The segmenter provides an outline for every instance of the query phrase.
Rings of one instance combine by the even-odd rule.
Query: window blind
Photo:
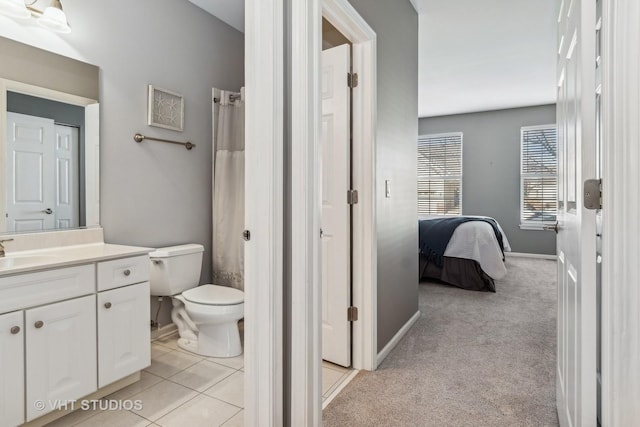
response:
[[[521,132],[521,224],[542,227],[545,223],[556,223],[557,207],[557,132],[555,124],[550,126],[522,127]]]
[[[462,133],[446,133],[448,134],[429,135],[421,136],[418,141],[418,215],[461,215],[462,189]]]

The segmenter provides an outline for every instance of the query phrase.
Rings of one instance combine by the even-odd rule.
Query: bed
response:
[[[488,217],[475,216],[453,217],[430,216],[419,218],[419,241],[420,245],[419,264],[420,280],[429,279],[436,279],[461,288],[470,290],[495,292],[495,281],[503,278],[507,272],[504,262],[504,252],[511,250],[508,240],[502,229],[495,219]],[[449,227],[450,239],[447,239],[447,231],[441,228]]]

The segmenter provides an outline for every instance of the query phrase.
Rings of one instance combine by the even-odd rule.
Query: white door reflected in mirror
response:
[[[79,186],[78,177],[80,165],[78,155],[79,128],[56,124],[50,119],[9,112],[7,116],[7,159],[6,178],[7,200],[7,232],[41,231],[55,229],[75,228],[79,226]]]

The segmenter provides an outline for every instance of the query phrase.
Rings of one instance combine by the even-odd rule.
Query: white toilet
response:
[[[173,304],[172,321],[177,325],[180,336],[178,344],[181,348],[200,355],[212,357],[233,357],[241,354],[242,350],[237,322],[244,317],[244,292],[234,288],[209,284],[198,286],[201,271],[204,246],[196,244],[186,244],[177,246],[160,248],[150,254],[151,265],[150,286],[152,296],[171,296]]]

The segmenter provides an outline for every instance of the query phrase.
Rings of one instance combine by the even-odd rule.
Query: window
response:
[[[545,223],[556,223],[557,207],[557,130],[555,125],[525,127],[521,128],[521,228],[541,229]]]
[[[462,133],[446,133],[448,134],[427,135],[419,137],[418,142],[418,215],[461,215],[462,187]]]

